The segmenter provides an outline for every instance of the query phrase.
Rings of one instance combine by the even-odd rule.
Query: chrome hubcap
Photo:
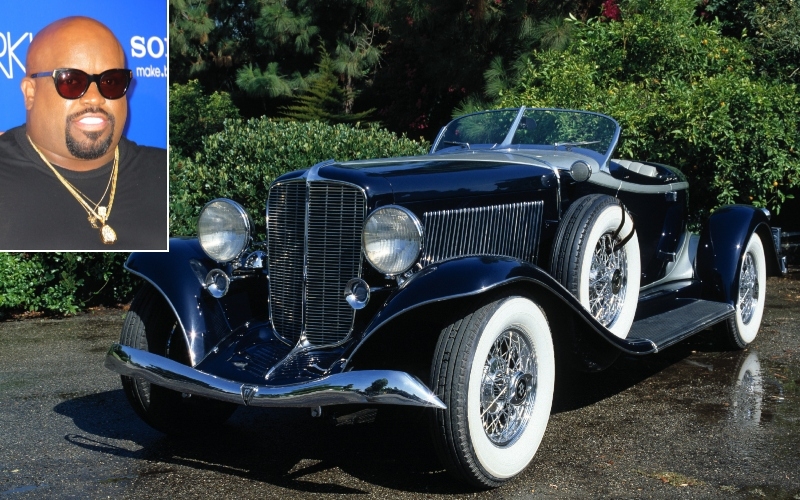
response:
[[[744,258],[740,274],[738,306],[741,316],[742,323],[746,325],[751,321],[759,301],[760,292],[755,262],[751,253],[747,253]]]
[[[589,304],[592,315],[602,324],[607,327],[613,324],[620,314],[624,304],[627,286],[627,263],[624,249],[614,250],[614,246],[617,242],[610,233],[603,234],[595,247],[592,258],[589,276]]]
[[[483,429],[492,443],[499,446],[505,446],[514,442],[525,428],[531,414],[536,395],[536,372],[537,366],[535,354],[527,338],[516,330],[507,330],[497,338],[491,348],[484,365],[480,390],[480,410]]]

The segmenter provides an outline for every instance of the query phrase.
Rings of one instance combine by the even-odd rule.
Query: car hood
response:
[[[391,203],[407,204],[426,201],[484,197],[497,198],[500,203],[526,198],[533,192],[556,187],[558,183],[558,172],[562,164],[570,165],[576,159],[585,157],[568,153],[542,154],[538,151],[523,154],[507,151],[502,152],[473,151],[444,154],[342,162],[322,166],[318,171],[319,177],[353,183],[364,188],[370,198],[384,198],[391,193]]]

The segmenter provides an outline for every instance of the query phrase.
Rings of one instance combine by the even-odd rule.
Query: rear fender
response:
[[[562,302],[575,312],[577,317],[606,340],[622,351],[634,354],[643,354],[655,352],[655,347],[649,341],[620,339],[599,323],[570,292],[540,267],[508,257],[474,256],[454,259],[429,266],[417,273],[389,297],[381,311],[375,315],[365,330],[361,340],[348,357],[348,362],[370,337],[401,315],[423,306],[445,301],[488,293],[501,287],[514,284],[537,294],[543,293]],[[550,318],[551,323],[557,318]]]
[[[696,263],[697,274],[702,283],[702,291],[704,299],[728,303],[733,305],[737,293],[741,259],[748,241],[753,233],[758,233],[764,246],[768,275],[780,274],[779,258],[773,240],[767,215],[760,209],[745,205],[730,205],[718,209],[710,216],[701,233],[697,252]]]
[[[130,255],[125,264],[127,270],[145,280],[159,291],[173,311],[188,347],[192,366],[196,366],[222,338],[226,332],[224,328],[219,328],[218,323],[225,320],[225,316],[218,301],[204,291],[203,281],[207,273],[216,265],[202,250],[197,239],[186,239],[170,238],[169,253],[157,252],[135,252]]]

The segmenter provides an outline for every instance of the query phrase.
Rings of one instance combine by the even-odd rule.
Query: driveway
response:
[[[495,491],[474,493],[452,482],[436,462],[427,431],[425,410],[401,408],[340,408],[313,419],[307,410],[238,409],[229,422],[212,435],[193,439],[172,439],[144,425],[127,404],[117,376],[102,367],[104,353],[120,332],[124,311],[113,309],[96,310],[67,319],[30,319],[0,322],[0,499],[56,498],[364,498],[369,495],[384,498],[783,498],[800,500],[800,272],[796,269],[787,277],[768,280],[767,308],[760,334],[751,347],[743,351],[718,351],[708,331],[656,355],[641,359],[623,358],[602,374],[576,376],[559,384],[555,408],[539,451],[526,472]]]

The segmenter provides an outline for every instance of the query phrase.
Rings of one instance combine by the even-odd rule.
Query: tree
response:
[[[600,0],[444,0],[433,3],[423,0],[344,0],[337,2],[318,2],[310,0],[170,0],[171,81],[182,83],[196,77],[207,91],[226,90],[246,116],[277,115],[297,96],[307,92],[316,76],[322,47],[328,52],[339,87],[345,91],[344,114],[357,114],[376,107],[378,118],[392,129],[430,136],[450,117],[452,108],[467,96],[481,97],[484,73],[495,60],[511,80],[522,56],[541,43],[554,47],[563,46],[572,26],[562,21],[570,11],[580,19],[600,12]]]
[[[373,110],[353,114],[348,105],[352,106],[353,94],[340,87],[333,68],[334,64],[324,47],[322,51],[322,59],[318,66],[318,72],[312,80],[307,91],[296,98],[294,104],[281,108],[281,114],[289,118],[300,121],[319,121],[330,124],[341,123],[355,123],[366,119]]]
[[[697,23],[693,0],[665,0],[651,2],[623,3],[622,22],[602,22],[599,18],[583,22],[574,19],[574,40],[564,52],[540,51],[532,53],[520,78],[494,102],[497,107],[522,105],[597,110],[614,116],[622,126],[623,133],[617,152],[618,157],[671,164],[681,169],[690,178],[692,213],[700,215],[723,203],[750,203],[778,212],[792,190],[800,185],[800,98],[796,86],[762,75],[747,43],[723,35],[719,24]]]

